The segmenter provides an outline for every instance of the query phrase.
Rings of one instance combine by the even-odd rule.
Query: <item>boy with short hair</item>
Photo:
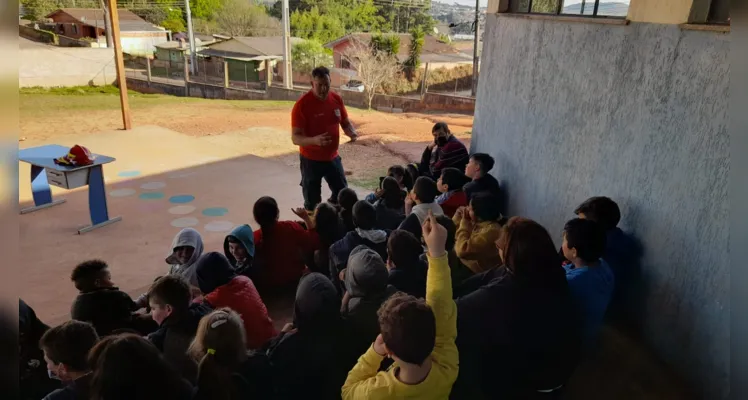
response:
[[[113,283],[111,279],[111,273],[106,262],[94,259],[78,264],[74,269],[71,275],[71,279],[79,293],[71,307],[71,319],[88,322],[94,326],[99,336],[106,336],[119,329],[134,329],[146,334],[156,328],[152,323],[144,322],[132,313],[145,306],[136,304],[127,293],[119,290]]]
[[[192,303],[192,293],[189,283],[182,277],[178,275],[168,275],[158,279],[151,287],[148,292],[148,299],[153,320],[160,326],[157,330],[146,337],[164,354],[164,358],[175,368],[179,371],[184,378],[194,383],[197,375],[197,365],[187,354],[187,350],[196,333],[200,319],[212,311],[210,307],[203,303]]]
[[[445,246],[447,235],[446,229],[438,223],[430,211],[422,227],[423,235],[428,248],[429,266],[425,301],[405,294],[395,295],[385,302],[379,312],[379,318],[381,333],[366,353],[359,358],[358,362],[350,372],[342,390],[342,399],[360,399],[421,398],[426,399],[447,398],[458,373],[458,355],[455,339],[457,334],[456,323],[456,306],[453,300],[450,274]],[[395,362],[387,371],[377,372],[384,357],[391,357]]]
[[[613,293],[615,280],[612,270],[602,258],[606,241],[604,229],[601,225],[591,220],[577,218],[567,222],[564,228],[562,249],[564,256],[572,262],[564,266],[569,287],[578,308],[583,324],[583,340],[588,347],[593,344],[602,325],[604,316]]]
[[[603,257],[613,271],[616,285],[611,303],[611,307],[617,315],[625,311],[625,304],[629,283],[636,279],[639,267],[638,263],[641,256],[641,250],[637,241],[617,226],[621,218],[621,214],[618,204],[610,198],[603,196],[595,196],[586,200],[575,209],[574,213],[581,219],[588,219],[599,223],[606,232],[606,244]]]
[[[462,263],[474,273],[481,273],[498,266],[502,264],[495,244],[501,234],[502,224],[500,220],[502,216],[498,208],[498,199],[493,195],[487,192],[481,192],[474,196],[468,208],[463,207],[457,210],[453,220],[457,228],[455,250]]]
[[[483,192],[488,192],[500,197],[500,189],[497,179],[488,173],[493,167],[495,163],[493,158],[489,155],[485,153],[474,153],[470,158],[465,170],[465,175],[469,177],[472,181],[464,186],[463,190],[470,202],[475,194]]]
[[[43,350],[48,372],[50,378],[60,380],[65,386],[52,392],[46,396],[43,400],[88,400],[89,396],[90,374],[90,367],[87,362],[88,352],[98,343],[99,337],[91,324],[78,321],[69,321],[61,325],[50,329],[40,338],[39,346]]]
[[[226,237],[224,241],[224,253],[234,268],[237,274],[246,276],[252,279],[252,266],[255,253],[254,232],[250,225],[244,224],[233,229]]]
[[[430,178],[422,176],[417,178],[412,191],[406,199],[405,210],[407,216],[398,228],[409,231],[420,239],[422,235],[421,226],[430,210],[435,216],[444,215],[443,209],[436,202],[436,197],[439,193],[436,183]]]
[[[453,217],[458,208],[469,205],[467,197],[463,190],[463,188],[468,180],[462,171],[455,168],[445,168],[437,181],[437,188],[440,193],[436,199],[436,203],[442,207],[444,214],[451,218]]]

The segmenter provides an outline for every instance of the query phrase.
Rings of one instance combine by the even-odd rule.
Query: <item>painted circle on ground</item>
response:
[[[190,195],[176,195],[169,198],[169,201],[172,203],[180,204],[192,202],[195,198],[194,196]]]
[[[142,173],[139,171],[135,170],[132,170],[128,171],[123,171],[118,173],[118,176],[121,177],[133,177],[138,176]]]
[[[171,224],[173,227],[182,228],[194,226],[198,225],[199,223],[198,219],[193,217],[183,217],[172,220]]]
[[[233,222],[227,221],[212,221],[208,223],[204,227],[206,231],[215,232],[226,232],[231,230],[234,226]]]
[[[165,187],[167,183],[161,182],[147,182],[149,183],[142,184],[139,188],[146,190],[152,190],[161,189]]]
[[[111,190],[108,194],[112,197],[123,197],[130,196],[136,193],[136,190],[131,188],[122,188],[120,189]]]
[[[191,213],[191,212],[195,211],[196,207],[188,205],[178,205],[180,206],[175,206],[168,209],[168,213],[178,215],[183,215]]]
[[[212,208],[207,208],[202,211],[202,214],[206,216],[210,216],[214,217],[223,216],[228,213],[228,209],[223,207],[210,207]]]
[[[165,197],[164,193],[160,192],[148,192],[144,193],[141,193],[139,196],[140,199],[147,200],[153,200],[162,199]]]

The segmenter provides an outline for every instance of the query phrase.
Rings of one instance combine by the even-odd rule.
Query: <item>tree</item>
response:
[[[326,43],[345,35],[345,29],[341,22],[337,19],[328,15],[323,15],[316,6],[310,10],[305,12],[298,10],[294,11],[290,17],[292,35],[301,38],[315,40],[321,43]]]
[[[226,0],[221,8],[215,15],[215,20],[219,30],[224,34],[231,36],[271,36],[280,35],[282,32],[280,21],[270,16],[265,12],[264,8],[250,3],[243,0]]]
[[[376,34],[372,35],[370,44],[372,48],[376,51],[383,51],[390,55],[395,56],[399,53],[400,49],[400,37],[397,35],[388,35]]]
[[[292,60],[293,70],[302,74],[310,74],[313,69],[319,66],[333,67],[333,58],[329,50],[323,47],[319,42],[312,40],[307,40],[296,44],[292,48]]]
[[[418,26],[411,31],[411,41],[409,51],[409,55],[408,59],[404,63],[404,65],[413,70],[418,68],[420,65],[420,58],[425,39],[425,35],[423,31]]]
[[[364,85],[368,108],[370,108],[375,94],[382,91],[383,84],[394,79],[400,71],[400,68],[396,58],[386,52],[374,50],[369,46],[358,40],[352,40],[350,45],[343,54],[356,69],[358,78]]]
[[[190,0],[190,8],[193,18],[198,18],[208,20],[212,20],[217,12],[223,7],[223,0]]]

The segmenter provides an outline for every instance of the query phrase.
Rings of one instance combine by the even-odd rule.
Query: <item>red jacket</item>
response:
[[[274,328],[266,307],[254,285],[248,277],[240,275],[235,277],[228,283],[219,287],[204,297],[205,301],[215,308],[227,307],[237,312],[243,319],[246,335],[247,347],[251,349],[258,349],[277,333]]]
[[[465,192],[460,190],[452,194],[447,200],[440,204],[445,215],[452,218],[458,208],[464,206],[468,206],[468,200]]]
[[[304,255],[312,253],[321,247],[317,231],[304,229],[300,224],[292,221],[280,221],[274,226],[271,235],[265,236],[261,229],[254,231],[255,257],[253,264],[257,271],[257,283],[261,288],[276,287],[290,284],[299,279],[305,270]]]

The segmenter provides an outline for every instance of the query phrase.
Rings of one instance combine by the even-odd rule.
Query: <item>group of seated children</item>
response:
[[[621,214],[613,201],[601,196],[586,201],[564,227],[560,254],[546,228],[528,218],[502,216],[496,180],[488,174],[494,160],[486,154],[473,154],[464,171],[443,167],[436,182],[426,175],[406,180],[406,167],[391,168],[379,191],[361,201],[353,191],[341,191],[338,206],[322,202],[312,214],[302,208],[293,210],[301,222],[279,220],[278,204],[272,197],[260,197],[252,208],[259,230],[242,224],[225,237],[223,253],[203,251],[202,237],[189,227],[176,234],[167,258],[168,273],[155,281],[146,294],[135,300],[115,287],[107,263],[93,259],[76,266],[71,277],[80,292],[72,307],[72,321],[46,331],[39,342],[49,376],[65,383],[45,399],[143,400],[184,399],[289,399],[486,398],[533,399],[558,398],[583,353],[593,349],[620,271],[626,270],[624,246],[613,246],[606,238],[624,235],[616,226]],[[292,320],[277,332],[266,306],[269,297],[295,291]],[[608,254],[615,257],[616,268],[609,267]]]

